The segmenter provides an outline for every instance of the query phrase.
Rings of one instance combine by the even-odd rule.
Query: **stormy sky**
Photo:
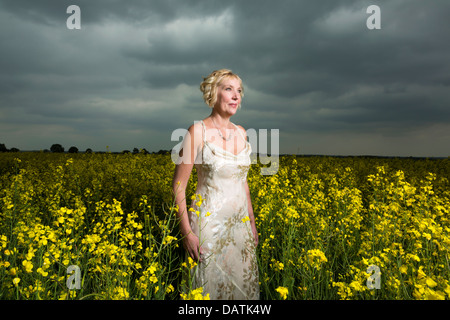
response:
[[[43,150],[58,142],[68,150],[73,145],[81,151],[91,148],[95,151],[119,151],[136,147],[153,151],[172,149],[179,141],[171,141],[171,133],[178,128],[187,128],[195,121],[206,118],[212,112],[203,101],[199,86],[203,78],[215,69],[228,68],[240,75],[244,82],[245,94],[241,108],[231,121],[248,129],[279,129],[279,151],[283,154],[360,155],[450,157],[450,2],[446,0],[365,0],[275,1],[251,0],[227,1],[205,0],[131,0],[127,1],[97,0],[0,0],[0,143],[23,150]],[[73,3],[81,8],[81,30],[67,29],[66,22],[71,15],[65,11]],[[381,29],[368,30],[366,22],[371,15],[365,11],[371,4],[381,8]]]

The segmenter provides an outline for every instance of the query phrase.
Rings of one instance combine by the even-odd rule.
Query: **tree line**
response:
[[[20,150],[16,148],[12,147],[14,148],[8,149],[6,148],[5,144],[0,144],[0,152],[19,152]]]
[[[118,152],[124,154],[130,153],[135,154],[169,154],[170,152],[171,151],[165,150],[160,150],[157,152],[150,152],[145,149],[146,148],[140,149],[139,149],[135,147],[132,151],[128,150],[123,150],[122,152]],[[51,149],[44,149],[43,152],[61,153],[65,153],[65,148],[60,144],[54,144],[49,148]],[[0,152],[20,152],[19,148],[14,148],[8,149],[5,144],[0,144]],[[67,151],[69,153],[80,153],[79,149],[75,146],[71,146]],[[83,152],[89,154],[94,152],[91,148],[88,148]]]

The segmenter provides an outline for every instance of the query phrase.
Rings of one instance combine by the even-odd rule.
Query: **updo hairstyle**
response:
[[[224,79],[234,78],[238,80],[240,84],[241,90],[240,94],[242,99],[244,95],[244,89],[242,83],[242,81],[238,75],[234,74],[231,70],[225,69],[221,69],[219,70],[214,70],[211,74],[204,78],[203,77],[204,81],[200,85],[200,89],[203,94],[203,98],[205,102],[209,107],[213,108],[217,101],[217,88],[221,83]],[[241,106],[239,103],[238,110]]]

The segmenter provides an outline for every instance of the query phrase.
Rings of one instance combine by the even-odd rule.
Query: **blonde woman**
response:
[[[239,76],[226,69],[213,71],[200,85],[205,103],[213,109],[208,117],[190,126],[184,140],[179,154],[180,158],[174,173],[173,186],[175,201],[179,208],[178,215],[184,248],[191,258],[199,263],[193,272],[193,289],[203,287],[203,294],[209,294],[211,299],[259,299],[259,276],[255,250],[258,243],[258,238],[247,179],[247,174],[250,167],[251,146],[246,139],[246,132],[242,127],[231,123],[230,119],[240,108],[243,95],[243,85]],[[185,190],[194,165],[197,171],[198,180],[196,194],[201,195],[193,201],[188,211],[186,203]]]

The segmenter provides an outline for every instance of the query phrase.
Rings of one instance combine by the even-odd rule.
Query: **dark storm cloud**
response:
[[[107,145],[122,150],[135,143],[147,148],[171,148],[175,143],[168,138],[174,128],[187,128],[191,122],[206,117],[210,111],[203,102],[198,87],[203,77],[215,69],[226,67],[235,71],[243,78],[246,91],[242,107],[235,120],[247,128],[281,128],[280,151],[286,153],[297,152],[299,143],[304,153],[368,153],[361,137],[367,138],[373,154],[390,155],[447,155],[445,128],[450,129],[449,95],[450,75],[449,25],[450,5],[444,0],[426,2],[418,0],[374,1],[332,0],[310,1],[170,1],[164,0],[102,1],[0,0],[0,70],[0,143],[13,144],[22,149],[48,148],[52,137],[59,136],[69,144],[80,144],[80,138],[86,146],[102,149]],[[370,31],[366,28],[367,7],[373,4],[381,6],[382,29]],[[80,5],[82,30],[68,30],[65,25],[67,17],[66,8],[73,4]]]

